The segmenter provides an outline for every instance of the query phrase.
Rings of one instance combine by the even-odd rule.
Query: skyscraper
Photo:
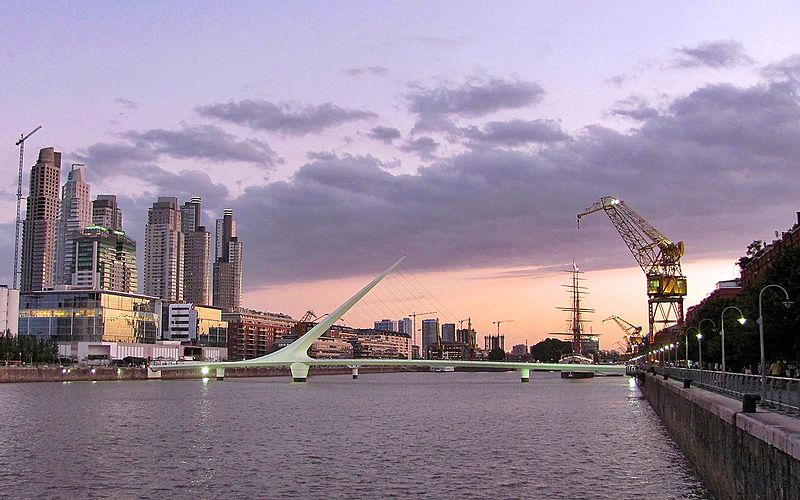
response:
[[[242,244],[236,236],[236,224],[233,218],[233,209],[224,209],[223,218],[216,221],[216,252],[213,270],[214,279],[213,290],[213,305],[227,311],[235,311],[241,307],[242,282]]]
[[[61,152],[57,152],[51,147],[40,149],[38,160],[31,170],[29,194],[26,207],[26,218],[23,224],[23,231],[20,290],[25,291],[37,291],[52,287],[54,283],[56,264],[56,235],[58,222]]]
[[[148,212],[148,221],[145,228],[144,295],[159,297],[164,300],[178,302],[183,299],[184,247],[184,238],[181,229],[181,216],[178,206],[178,200],[174,197],[159,197]]]
[[[210,234],[204,226],[200,225],[201,217],[201,197],[194,197],[181,206],[181,226],[184,237],[184,274],[183,297],[184,301],[197,305],[210,305]]]
[[[422,339],[423,357],[427,359],[429,356],[429,347],[439,343],[439,320],[438,319],[426,319],[422,321]]]
[[[122,211],[117,205],[116,195],[98,195],[96,200],[92,201],[92,225],[104,227],[109,229],[122,230]]]
[[[413,334],[412,319],[408,317],[401,318],[397,322],[397,333],[403,333],[412,337],[413,339]]]
[[[84,229],[80,235],[75,238],[75,252],[73,270],[70,284],[76,289],[101,290],[110,290],[136,294],[138,278],[136,263],[136,242],[126,236],[124,232],[100,226],[91,226]]]
[[[75,256],[75,238],[81,234],[81,230],[90,225],[92,217],[90,194],[90,186],[85,180],[85,166],[80,164],[73,164],[67,180],[62,189],[62,194],[57,232],[55,284],[70,284],[72,280],[72,274],[74,270]]]

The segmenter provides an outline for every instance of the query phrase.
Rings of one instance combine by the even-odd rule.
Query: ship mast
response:
[[[556,307],[560,310],[570,312],[570,331],[563,333],[555,333],[559,335],[571,336],[571,341],[573,354],[578,355],[583,355],[583,347],[586,339],[584,337],[584,324],[587,320],[583,319],[583,313],[593,313],[595,309],[585,308],[581,306],[581,302],[582,296],[588,293],[586,287],[580,285],[580,282],[585,280],[579,276],[583,274],[579,269],[575,261],[573,260],[571,271],[566,271],[572,274],[569,285],[561,285],[568,288],[571,298],[571,305],[568,307]]]

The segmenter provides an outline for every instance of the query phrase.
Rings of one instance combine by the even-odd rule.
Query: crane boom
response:
[[[677,324],[679,330],[683,329],[683,298],[687,293],[686,279],[682,273],[680,260],[685,250],[683,241],[673,242],[621,200],[612,196],[605,196],[577,215],[579,228],[581,217],[603,210],[612,222],[646,276],[649,314],[649,330],[648,341],[653,341],[656,324],[668,326]]]

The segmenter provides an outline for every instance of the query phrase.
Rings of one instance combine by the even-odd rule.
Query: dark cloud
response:
[[[218,103],[196,107],[196,111],[202,116],[216,119],[248,127],[254,130],[270,131],[292,136],[299,136],[315,133],[353,121],[372,119],[378,116],[368,111],[342,108],[331,103],[326,103],[319,105],[301,105],[294,103],[280,103],[276,104],[266,100],[244,100],[238,102]]]
[[[219,127],[209,125],[191,126],[184,125],[182,129],[178,130],[153,129],[141,131],[129,131],[123,134],[125,138],[135,143],[137,149],[151,150],[157,154],[161,154],[180,159],[195,159],[218,162],[237,161],[247,162],[268,168],[283,162],[266,142],[253,139],[239,141],[234,135],[227,133]]]
[[[434,154],[439,145],[435,140],[429,137],[422,137],[420,138],[406,141],[400,148],[401,151],[419,156],[422,160],[430,160],[434,158]]]
[[[624,74],[620,74],[604,79],[605,83],[616,86],[618,88],[628,81],[632,78]]]
[[[139,104],[135,102],[121,97],[118,97],[114,99],[115,103],[119,104],[128,109],[137,109],[139,106]]]
[[[800,54],[795,54],[775,63],[767,65],[762,69],[762,74],[766,77],[773,80],[779,80],[783,79],[790,80],[795,82],[800,81]]]
[[[624,100],[617,101],[610,112],[613,115],[621,116],[633,119],[638,121],[642,121],[656,118],[659,114],[658,110],[652,107],[644,100],[636,97],[632,97]]]
[[[512,81],[500,79],[482,79],[474,78],[456,88],[442,86],[427,88],[412,85],[411,91],[405,96],[409,111],[419,118],[413,132],[420,132],[453,129],[452,119],[462,117],[479,117],[502,110],[522,108],[538,103],[544,97],[545,90],[537,83],[516,80]]]
[[[399,130],[395,128],[382,126],[377,126],[370,130],[370,132],[366,135],[371,138],[388,144],[392,143],[392,141],[401,137],[401,134]]]
[[[361,67],[351,68],[343,70],[343,74],[344,73],[349,76],[362,76],[366,75],[377,76],[385,76],[389,74],[389,68],[382,66],[370,66],[368,67]]]
[[[492,144],[506,146],[517,146],[532,143],[548,143],[568,140],[570,136],[561,130],[560,122],[556,120],[538,120],[526,121],[517,119],[503,122],[495,121],[487,123],[482,131],[474,126],[467,127],[463,131],[464,136],[472,142],[483,144]]]
[[[745,88],[722,85],[705,86],[666,105],[660,114],[644,117],[636,129],[623,133],[597,126],[586,127],[578,137],[525,152],[487,148],[471,150],[421,168],[413,175],[389,172],[376,157],[327,155],[302,166],[290,180],[249,188],[233,202],[245,248],[247,285],[358,275],[383,266],[405,253],[409,269],[439,270],[483,266],[538,267],[559,266],[575,257],[585,270],[634,265],[632,257],[608,219],[601,212],[585,219],[577,231],[574,216],[605,194],[617,195],[671,239],[687,241],[687,259],[723,254],[738,256],[752,239],[767,237],[763,229],[793,224],[800,179],[796,174],[800,148],[800,106],[796,92],[785,85],[763,84]]]
[[[730,40],[722,40],[702,43],[693,47],[685,47],[675,50],[681,55],[674,61],[674,65],[678,67],[690,67],[705,66],[714,68],[731,67],[746,63],[752,62],[752,59],[747,55],[741,42]]]

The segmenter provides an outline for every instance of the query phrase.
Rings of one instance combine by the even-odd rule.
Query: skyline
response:
[[[12,141],[41,123],[45,127],[26,143],[25,180],[39,148],[51,146],[63,152],[62,175],[72,162],[84,163],[94,193],[118,194],[128,234],[141,243],[148,206],[159,196],[202,197],[206,216],[233,207],[245,244],[245,306],[300,316],[308,308],[322,311],[355,288],[349,285],[405,254],[408,268],[451,310],[473,316],[480,336],[492,333],[491,321],[515,316],[508,328],[508,346],[562,328],[564,297],[555,293],[573,257],[586,273],[596,323],[612,314],[646,325],[644,277],[611,224],[599,213],[575,226],[575,215],[605,194],[618,196],[669,237],[686,242],[687,307],[696,303],[720,280],[734,278],[734,263],[753,239],[764,239],[793,225],[797,190],[800,56],[791,51],[798,39],[792,23],[800,7],[789,3],[749,4],[583,5],[577,17],[573,5],[476,3],[462,10],[457,3],[240,4],[223,9],[218,3],[125,6],[94,3],[35,6],[13,2],[0,27],[10,40],[26,40],[25,50],[0,52],[7,77],[2,85],[2,152],[2,234],[0,280],[10,284],[17,157]],[[603,348],[612,347],[617,327],[606,324]],[[42,86],[42,67],[54,77]],[[312,238],[325,244],[305,245]]]

